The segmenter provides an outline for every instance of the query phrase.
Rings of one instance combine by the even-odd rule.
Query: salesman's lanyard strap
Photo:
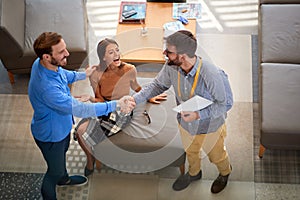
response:
[[[193,84],[191,89],[189,98],[191,98],[193,96],[195,89],[197,85],[200,72],[200,71],[202,64],[202,59],[200,59],[196,73],[193,83]],[[180,80],[180,73],[178,69],[178,83],[177,88],[178,92],[178,96],[181,98]]]

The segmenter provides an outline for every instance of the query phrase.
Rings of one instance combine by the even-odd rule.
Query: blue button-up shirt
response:
[[[200,120],[196,120],[192,122],[186,122],[182,120],[180,114],[177,115],[177,119],[181,126],[191,133],[193,135],[214,132],[224,123],[227,116],[227,111],[233,106],[233,97],[228,78],[224,71],[212,64],[204,60],[203,61],[198,79],[198,82],[193,95],[198,95],[213,102],[211,105],[199,111]],[[155,79],[138,93],[133,96],[137,104],[142,102],[163,92],[173,86],[175,92],[177,105],[191,98],[190,93],[196,74],[198,65],[200,58],[198,57],[192,69],[189,73],[185,73],[179,66],[172,66],[165,64],[164,66]],[[180,82],[181,98],[178,94],[178,78],[180,78]],[[178,77],[178,72],[179,70],[180,77]]]
[[[112,101],[103,103],[83,103],[72,97],[68,85],[76,81],[85,79],[86,75],[85,72],[81,72],[69,71],[59,67],[57,72],[47,69],[40,64],[40,60],[38,57],[33,64],[31,72],[31,77],[29,82],[28,91],[29,98],[33,108],[34,112],[31,124],[31,130],[33,135],[37,140],[45,142],[57,142],[62,140],[70,133],[73,122],[73,115],[79,117],[85,118],[86,117],[94,117],[108,114],[116,109],[116,101]]]

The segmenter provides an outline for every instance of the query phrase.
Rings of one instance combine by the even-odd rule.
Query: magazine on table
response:
[[[144,20],[145,22],[146,14],[146,2],[136,2],[122,1],[120,6],[119,17],[119,23],[142,23]]]
[[[173,3],[173,17],[174,19],[178,19],[181,16],[187,19],[200,19],[201,17],[201,4],[199,3]]]

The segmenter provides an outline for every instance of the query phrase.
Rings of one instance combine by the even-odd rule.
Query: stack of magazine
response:
[[[122,1],[120,6],[119,19],[119,23],[144,23],[146,15],[146,2],[132,2]]]

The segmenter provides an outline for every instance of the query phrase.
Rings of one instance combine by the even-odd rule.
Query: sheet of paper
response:
[[[212,104],[213,102],[197,95],[179,105],[176,107],[172,109],[177,112],[186,111],[195,111],[200,110]]]

